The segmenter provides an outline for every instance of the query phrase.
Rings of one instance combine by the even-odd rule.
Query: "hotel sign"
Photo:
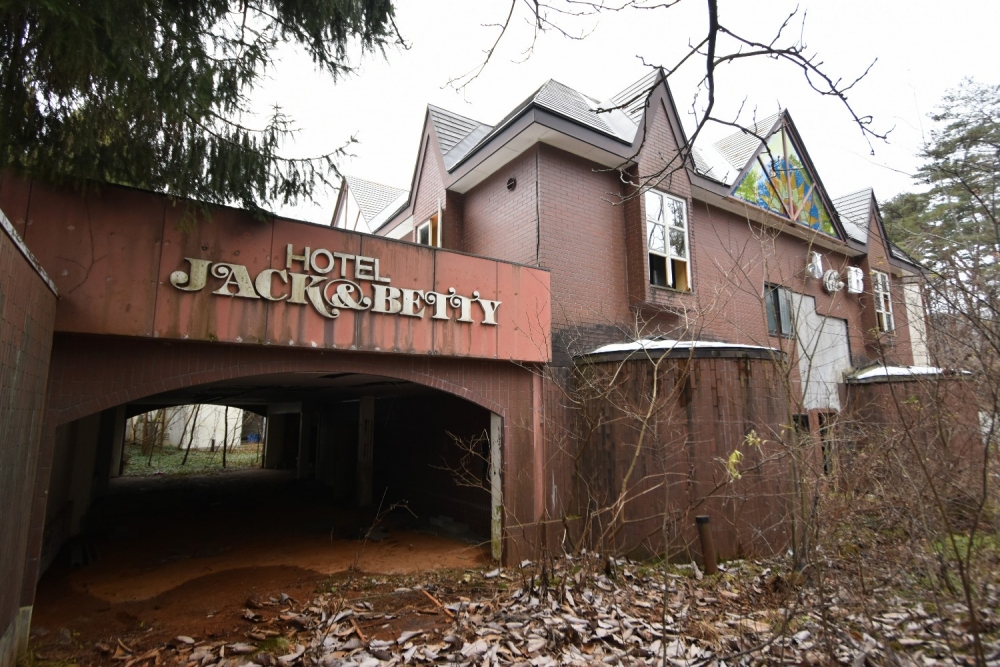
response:
[[[428,290],[393,287],[389,276],[383,274],[379,258],[305,247],[300,254],[288,243],[285,269],[266,268],[253,277],[244,265],[186,257],[187,269],[172,272],[169,279],[172,286],[186,292],[197,292],[206,288],[210,276],[222,281],[211,294],[223,296],[284,302],[312,308],[325,318],[336,319],[343,310],[362,311],[416,318],[425,318],[497,326],[496,314],[501,302],[482,298],[478,290],[467,296],[460,294],[452,287],[445,293]]]

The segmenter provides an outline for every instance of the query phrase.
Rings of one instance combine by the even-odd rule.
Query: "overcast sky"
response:
[[[684,53],[689,42],[703,39],[707,20],[703,0],[687,0],[668,10],[615,12],[579,19],[558,19],[569,33],[585,36],[577,41],[551,32],[540,36],[528,58],[523,54],[533,41],[526,8],[520,0],[509,32],[480,76],[463,90],[457,91],[447,83],[477,67],[499,30],[486,24],[503,22],[511,6],[508,0],[397,0],[397,25],[410,47],[364,58],[356,75],[335,83],[312,67],[307,58],[289,52],[254,98],[261,109],[277,102],[301,130],[285,154],[303,156],[334,150],[353,135],[358,141],[342,164],[343,172],[397,187],[409,188],[427,103],[434,104],[492,125],[550,78],[604,100],[650,71],[641,62],[669,66]],[[888,142],[865,140],[841,103],[812,92],[797,69],[771,59],[753,58],[725,68],[719,75],[720,114],[732,116],[743,102],[745,121],[788,108],[826,187],[834,197],[871,185],[881,200],[913,187],[910,175],[919,163],[916,154],[932,126],[927,117],[946,91],[968,76],[986,83],[1000,83],[995,47],[1000,20],[1000,1],[805,0],[801,2],[720,0],[720,22],[748,38],[769,41],[796,3],[805,14],[804,39],[828,72],[849,81],[878,59],[868,76],[849,95],[858,114],[871,114],[876,131],[890,131]],[[692,61],[669,78],[681,116],[689,116],[698,80],[705,72],[701,62]],[[317,222],[329,222],[336,192],[327,192],[313,204],[279,209],[284,215]],[[789,29],[790,38],[800,33],[800,18]]]

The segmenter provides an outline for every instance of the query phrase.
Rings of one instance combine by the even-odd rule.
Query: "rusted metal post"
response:
[[[695,517],[702,551],[704,574],[709,575],[716,574],[718,570],[716,553],[710,529],[710,517],[706,515],[700,515]]]

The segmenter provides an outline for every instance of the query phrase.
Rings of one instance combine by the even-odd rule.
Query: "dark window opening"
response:
[[[779,286],[766,284],[764,294],[769,333],[774,336],[790,337],[794,335],[792,312],[791,292]]]
[[[668,287],[667,277],[666,258],[659,255],[649,254],[650,283],[657,286]]]

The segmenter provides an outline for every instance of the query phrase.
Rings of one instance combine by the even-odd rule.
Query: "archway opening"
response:
[[[355,373],[291,373],[235,379],[163,393],[58,427],[44,551],[48,570],[40,585],[35,609],[37,625],[72,625],[76,632],[108,635],[109,626],[126,632],[132,619],[165,635],[181,631],[194,612],[229,624],[255,595],[310,593],[331,577],[417,572],[438,567],[466,568],[489,562],[491,543],[491,411],[440,390],[395,378]],[[155,472],[144,476],[122,476],[127,419],[142,428],[179,452],[192,441],[190,426],[178,442],[148,426],[172,411],[182,416],[196,409],[177,406],[201,406],[202,411],[226,412],[259,417],[261,442],[256,464],[239,470],[215,468],[208,474],[157,474],[153,449],[138,464]],[[229,428],[225,446],[244,443],[252,430]],[[216,440],[216,462],[222,460]]]

